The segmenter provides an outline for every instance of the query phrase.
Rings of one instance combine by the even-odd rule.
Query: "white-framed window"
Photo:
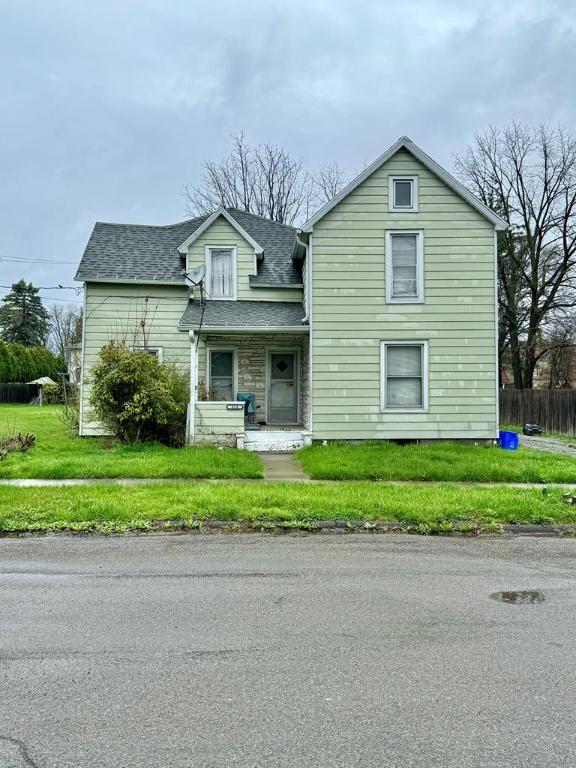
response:
[[[161,347],[145,346],[133,346],[130,348],[134,351],[144,352],[145,353],[154,356],[158,358],[159,362],[163,362],[163,348]]]
[[[386,298],[388,303],[422,303],[424,299],[424,238],[422,230],[387,230],[386,235]]]
[[[428,411],[428,341],[381,341],[381,411]]]
[[[236,246],[207,246],[205,255],[207,274],[207,280],[208,298],[219,300],[236,300]]]
[[[215,348],[211,348],[207,350],[208,355],[207,378],[207,388],[210,393],[213,393],[217,400],[226,401],[231,401],[235,400],[237,387],[236,362],[236,353],[234,349]]]
[[[396,212],[418,212],[418,176],[389,176],[389,210]]]

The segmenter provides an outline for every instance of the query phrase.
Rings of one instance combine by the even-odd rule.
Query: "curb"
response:
[[[93,528],[55,528],[51,529],[0,531],[0,538],[5,538],[56,535],[71,536],[149,535],[162,533],[175,534],[221,534],[266,533],[272,535],[341,534],[404,534],[467,538],[496,536],[502,538],[519,536],[542,537],[576,537],[576,524],[486,524],[476,521],[458,521],[454,523],[444,521],[434,524],[428,523],[355,520],[315,520],[284,523],[270,520],[249,521],[205,520],[152,520],[140,525],[135,521],[133,526],[117,530],[99,528],[97,523]]]

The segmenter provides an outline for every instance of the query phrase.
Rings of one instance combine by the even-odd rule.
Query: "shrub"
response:
[[[62,403],[61,388],[57,382],[52,384],[44,384],[42,387],[42,402],[47,405]]]
[[[92,387],[90,397],[90,404],[97,418],[110,428],[118,438],[124,442],[156,441],[172,445],[183,445],[185,436],[186,416],[189,398],[188,377],[173,366],[160,363],[159,359],[143,350],[129,350],[125,345],[112,341],[101,349],[98,362],[92,372]]]
[[[48,376],[56,380],[59,374],[65,371],[65,366],[61,358],[54,355],[44,347],[26,347],[16,343],[5,343],[0,341],[0,383],[13,383],[30,381],[43,376]]]
[[[79,389],[77,384],[69,382],[62,377],[58,383],[48,384],[43,385],[43,403],[47,405],[72,403],[79,398]]]
[[[24,434],[19,433],[6,437],[0,438],[0,460],[4,459],[12,452],[26,452],[35,445],[35,436],[30,433]]]
[[[78,436],[80,423],[80,401],[78,388],[76,386],[73,391],[67,395],[67,399],[57,413],[57,417],[65,427],[68,438],[74,438]]]

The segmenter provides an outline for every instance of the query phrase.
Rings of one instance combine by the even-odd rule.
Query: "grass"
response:
[[[572,483],[576,480],[576,461],[573,457],[520,448],[514,452],[503,450],[499,448],[456,443],[408,444],[403,446],[389,442],[368,442],[360,444],[332,443],[326,446],[318,445],[307,447],[298,452],[297,456],[305,472],[312,478],[327,480],[397,480],[489,482]]]
[[[206,447],[173,449],[157,444],[147,444],[132,446],[122,445],[108,438],[69,438],[57,415],[58,407],[2,406],[0,408],[0,436],[18,432],[33,432],[36,436],[36,446],[27,453],[10,455],[0,463],[0,478],[128,478],[158,477],[163,478],[228,478],[245,479],[262,477],[264,472],[258,455],[244,451]]]
[[[545,493],[541,490],[504,487],[488,488],[441,484],[419,485],[410,488],[369,482],[339,484],[337,494],[331,482],[309,485],[287,484],[260,484],[237,482],[222,484],[206,482],[190,483],[167,482],[160,485],[145,485],[127,489],[119,486],[61,487],[39,488],[0,487],[0,533],[70,529],[74,530],[108,532],[150,528],[154,520],[162,519],[197,528],[201,521],[213,519],[261,524],[271,520],[288,526],[326,519],[395,521],[414,526],[420,532],[447,531],[459,527],[465,529],[475,525],[491,526],[498,523],[576,523],[576,508],[564,502],[558,489]]]

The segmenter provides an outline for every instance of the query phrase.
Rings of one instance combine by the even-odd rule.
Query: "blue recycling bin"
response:
[[[519,442],[519,438],[517,433],[509,431],[501,430],[499,432],[499,438],[498,442],[500,447],[505,450],[509,450],[514,451],[518,449]]]

